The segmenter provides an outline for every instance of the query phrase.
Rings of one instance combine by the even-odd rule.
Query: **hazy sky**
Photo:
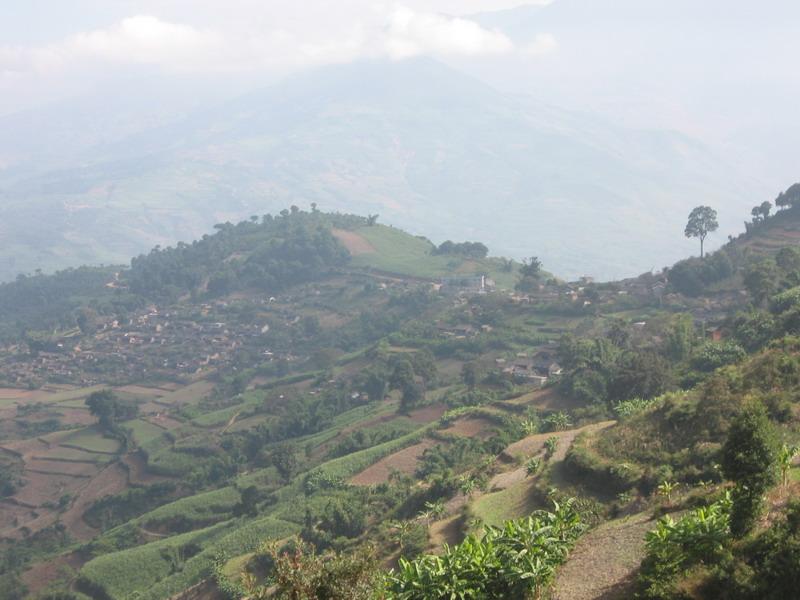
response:
[[[99,74],[150,65],[175,73],[217,74],[244,73],[281,74],[302,68],[369,57],[399,59],[427,54],[441,58],[522,55],[538,55],[554,50],[555,41],[546,34],[516,44],[498,28],[486,28],[461,15],[516,6],[520,1],[486,0],[407,0],[402,3],[358,0],[282,2],[249,0],[31,0],[0,4],[0,82],[3,98],[0,110],[7,111],[69,91],[80,91],[81,82],[94,80]]]
[[[121,77],[142,72],[179,82],[204,83],[209,94],[242,91],[304,68],[368,58],[400,59],[423,55],[438,58],[507,91],[528,93],[559,106],[596,112],[632,126],[677,129],[717,146],[751,164],[754,174],[782,181],[800,172],[795,150],[800,131],[796,100],[800,94],[800,2],[793,0],[558,0],[405,0],[401,2],[360,0],[69,0],[27,0],[0,3],[0,115],[82,94],[103,95]],[[546,8],[502,13],[519,5],[542,5]],[[499,11],[496,17],[480,13]]]

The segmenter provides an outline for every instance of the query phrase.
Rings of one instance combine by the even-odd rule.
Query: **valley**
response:
[[[323,551],[355,556],[366,543],[382,571],[452,548],[483,530],[529,519],[580,519],[580,527],[564,530],[566,553],[540,581],[554,598],[622,599],[641,589],[649,550],[644,540],[666,514],[678,518],[716,500],[728,486],[715,464],[740,396],[761,394],[785,440],[795,441],[797,408],[788,394],[795,384],[792,365],[773,371],[770,360],[794,361],[795,254],[792,237],[800,228],[797,210],[784,210],[706,259],[689,259],[665,271],[614,282],[565,281],[549,274],[535,258],[522,263],[490,257],[483,244],[430,242],[367,218],[292,209],[218,228],[215,235],[139,257],[130,265],[33,276],[3,285],[3,318],[0,324],[0,538],[0,597],[92,600],[241,598],[265,574],[270,542],[289,549],[297,537]],[[752,265],[772,265],[773,280],[757,280]],[[751,334],[767,318],[774,319],[759,343]],[[800,471],[792,462],[787,469],[792,494]],[[762,292],[772,299],[769,311],[753,303]],[[768,503],[769,519],[779,519],[785,507]],[[725,260],[731,267],[720,276],[716,266]]]

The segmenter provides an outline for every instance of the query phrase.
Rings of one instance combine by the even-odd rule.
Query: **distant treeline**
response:
[[[433,249],[431,253],[435,255],[453,255],[462,256],[470,258],[485,258],[488,254],[488,247],[482,243],[478,242],[466,242],[458,243],[448,240]]]

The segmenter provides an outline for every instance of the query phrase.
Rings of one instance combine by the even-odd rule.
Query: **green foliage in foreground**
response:
[[[388,575],[388,598],[396,600],[431,600],[457,598],[480,599],[538,597],[552,583],[557,567],[564,562],[573,545],[585,529],[571,499],[561,505],[556,504],[553,512],[538,511],[529,517],[514,521],[507,521],[502,528],[486,527],[482,539],[470,534],[461,544],[452,547],[446,546],[442,555],[426,555],[412,561],[401,559],[399,570]]]
[[[707,507],[698,508],[676,521],[667,515],[658,521],[656,529],[646,535],[646,557],[643,562],[639,578],[642,599],[664,599],[673,597],[676,582],[680,574],[700,562],[712,562],[718,560],[724,553],[730,542],[730,512],[732,503],[728,494],[723,499]]]

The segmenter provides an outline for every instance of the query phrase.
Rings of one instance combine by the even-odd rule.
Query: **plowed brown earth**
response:
[[[425,424],[433,422],[439,419],[446,411],[446,405],[441,404],[427,406],[413,411],[409,415],[409,417],[413,422]]]
[[[490,437],[495,427],[493,423],[486,419],[478,417],[467,417],[456,421],[446,429],[441,430],[441,433],[463,437],[476,437],[480,439],[485,439]]]
[[[432,440],[424,440],[419,443],[394,453],[382,459],[350,479],[350,484],[368,486],[387,482],[392,471],[398,471],[405,474],[412,474],[416,468],[423,453],[427,449],[438,443]]]
[[[82,518],[85,511],[96,501],[106,496],[120,493],[128,487],[128,479],[127,472],[119,463],[115,462],[108,466],[96,477],[92,479],[80,491],[78,496],[67,511],[62,516],[62,521],[71,535],[81,541],[85,541],[99,533],[95,529],[89,526]]]

